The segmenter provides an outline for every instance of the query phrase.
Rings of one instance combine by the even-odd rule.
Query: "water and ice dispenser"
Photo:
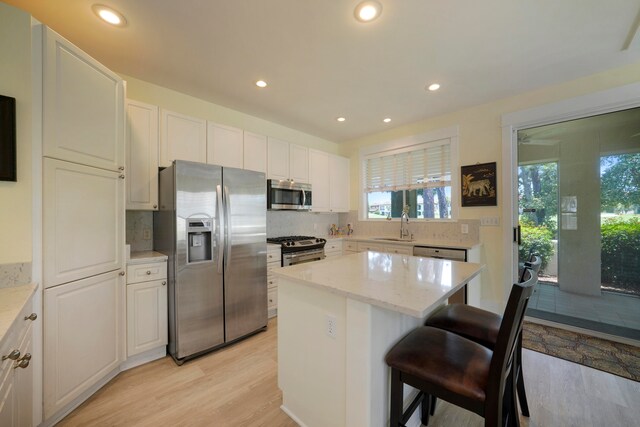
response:
[[[213,223],[211,219],[187,219],[187,237],[188,241],[187,256],[187,262],[192,263],[212,260],[212,241]]]

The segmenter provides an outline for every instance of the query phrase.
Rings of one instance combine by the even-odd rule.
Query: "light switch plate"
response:
[[[483,226],[499,226],[500,224],[500,217],[495,216],[482,216],[480,220],[480,225]]]
[[[461,233],[464,234],[468,234],[469,230],[468,229],[468,224],[461,224]]]

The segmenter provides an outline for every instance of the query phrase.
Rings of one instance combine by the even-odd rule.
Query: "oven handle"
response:
[[[319,258],[320,260],[325,258],[324,252],[316,252],[314,253],[308,254],[310,253],[302,254],[287,254],[283,257],[289,260],[294,260],[298,261],[301,260],[314,259]]]

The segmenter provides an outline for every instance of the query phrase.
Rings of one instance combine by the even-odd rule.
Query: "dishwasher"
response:
[[[427,246],[414,246],[413,252],[413,256],[433,258],[456,261],[463,262],[467,262],[467,250],[463,249],[459,249],[443,248]],[[467,289],[466,283],[465,286],[454,294],[448,299],[449,303],[462,303],[466,304],[468,300]]]

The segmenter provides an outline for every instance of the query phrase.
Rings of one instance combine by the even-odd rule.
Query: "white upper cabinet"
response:
[[[160,167],[166,167],[170,166],[173,160],[185,160],[206,163],[207,155],[206,120],[192,117],[163,109],[161,110],[160,149]]]
[[[301,146],[294,144],[290,144],[290,159],[289,178],[296,182],[307,183],[309,182],[309,151],[307,147]]]
[[[208,122],[207,129],[207,163],[228,167],[243,168],[243,133],[242,129],[232,127],[218,124],[212,122]]]
[[[342,157],[315,150],[309,150],[309,181],[312,186],[313,195],[312,206],[312,211],[317,212],[348,212],[349,208],[349,159]]]
[[[46,27],[44,31],[43,50],[43,156],[50,157],[116,171],[124,169],[123,131],[124,121],[124,89],[122,79],[50,29]]]
[[[330,192],[330,212],[349,212],[350,192],[350,159],[338,156],[330,155],[329,160]],[[315,199],[315,191],[313,196]]]
[[[260,172],[267,173],[267,138],[266,136],[244,131],[244,169]]]
[[[328,212],[330,209],[330,184],[329,163],[329,153],[309,149],[309,182],[312,187],[312,212]]]
[[[158,107],[136,101],[128,100],[126,106],[127,115],[126,132],[126,145],[127,195],[126,208],[133,210],[157,210],[158,206]]]
[[[115,172],[58,160],[45,158],[43,173],[43,217],[44,287],[46,288],[113,270],[121,269],[123,264],[124,234],[124,175]]]
[[[269,137],[268,140],[268,148],[267,153],[268,159],[267,163],[268,169],[267,176],[269,179],[282,180],[290,179],[289,170],[289,162],[290,156],[289,147],[289,143],[275,138]]]

